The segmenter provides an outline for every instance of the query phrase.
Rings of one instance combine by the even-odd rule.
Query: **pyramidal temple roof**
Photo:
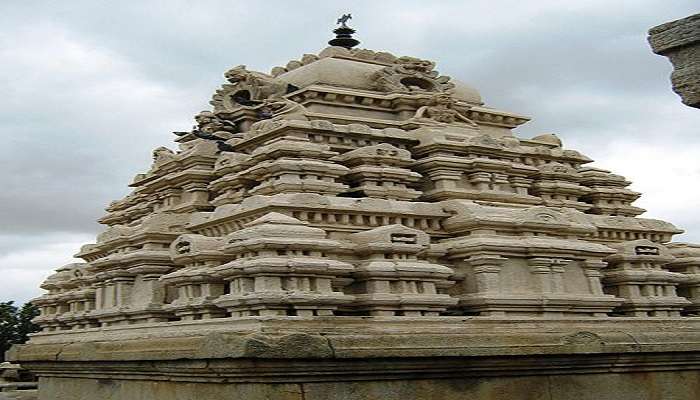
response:
[[[587,167],[592,159],[566,146],[552,133],[521,139],[511,132],[529,118],[485,106],[477,90],[440,73],[433,61],[358,48],[350,36],[341,36],[337,45],[273,68],[270,73],[250,71],[242,64],[224,72],[225,83],[211,96],[212,109],[197,114],[192,130],[176,133],[177,149],[155,148],[152,165],[133,178],[131,194],[110,204],[101,220],[106,230],[76,255],[86,262],[61,269],[46,281],[47,294],[34,301],[43,311],[36,321],[44,331],[32,339],[36,344],[87,330],[98,340],[107,340],[123,326],[141,325],[158,327],[204,319],[224,323],[267,316],[290,317],[376,316],[393,317],[464,316],[606,318],[616,316],[678,316],[700,312],[700,298],[684,294],[699,286],[691,277],[693,268],[700,268],[693,246],[669,243],[680,230],[668,222],[638,217],[645,211],[632,204],[641,194],[629,189],[630,181],[607,170]],[[351,35],[344,26],[338,35]]]

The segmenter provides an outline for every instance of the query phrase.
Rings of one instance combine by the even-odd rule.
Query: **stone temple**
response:
[[[438,72],[433,61],[356,48],[351,29],[341,22],[332,46],[263,73],[237,66],[224,74],[226,81],[212,96],[212,110],[199,113],[192,131],[175,133],[178,150],[155,149],[151,168],[133,178],[131,194],[110,204],[100,221],[107,229],[76,255],[86,262],[62,266],[41,285],[48,292],[34,301],[42,310],[36,321],[43,329],[26,344],[14,347],[8,356],[40,376],[40,400],[229,399],[553,399],[698,399],[700,383],[700,245],[671,242],[682,230],[667,222],[639,217],[644,211],[632,204],[641,195],[629,189],[630,181],[609,171],[587,166],[592,159],[563,145],[555,134],[518,138],[511,132],[529,118],[487,106],[476,89]]]

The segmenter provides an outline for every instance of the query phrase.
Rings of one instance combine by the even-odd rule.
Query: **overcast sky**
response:
[[[533,120],[515,132],[523,138],[553,132],[562,138],[566,147],[576,149],[596,160],[595,165],[625,175],[644,195],[636,204],[649,210],[644,216],[669,220],[690,233],[676,237],[676,241],[700,241],[700,215],[697,210],[700,172],[700,110],[684,107],[669,85],[670,62],[652,53],[645,39],[649,27],[699,12],[698,0],[686,1],[560,1],[267,1],[23,1],[0,1],[0,275],[0,301],[14,300],[21,303],[42,293],[38,285],[51,270],[69,262],[82,243],[91,242],[102,227],[95,223],[110,200],[124,196],[132,176],[149,168],[152,148],[165,145],[174,148],[170,131],[190,128],[193,114],[209,108],[208,102],[227,68],[241,64],[263,71],[325,48],[338,15],[351,11],[362,47],[435,60],[439,70],[479,89],[487,105],[532,116]]]

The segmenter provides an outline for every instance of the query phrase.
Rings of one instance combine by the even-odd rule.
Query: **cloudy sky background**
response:
[[[263,71],[324,48],[338,15],[351,11],[362,47],[436,60],[440,71],[478,88],[488,105],[532,116],[534,120],[515,131],[521,138],[554,132],[564,140],[565,147],[576,149],[596,160],[595,166],[610,169],[633,181],[633,189],[646,193],[636,204],[649,210],[644,216],[668,220],[689,231],[675,240],[700,242],[700,217],[696,209],[700,188],[700,111],[683,106],[669,87],[670,62],[651,53],[645,34],[650,27],[700,11],[697,0],[685,1],[546,1],[240,1],[24,1],[0,3],[0,278],[0,301],[14,300],[21,303],[41,293],[38,285],[50,271],[68,262],[81,244],[92,241],[101,228],[95,222],[109,201],[124,196],[132,176],[149,168],[151,149],[164,145],[173,148],[171,131],[190,128],[193,114],[208,108],[209,97],[223,80],[222,71],[239,64]]]

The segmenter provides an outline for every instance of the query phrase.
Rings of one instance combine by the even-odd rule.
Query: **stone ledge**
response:
[[[79,332],[64,331],[54,334],[34,335],[32,344],[16,346],[8,353],[11,359],[20,362],[81,362],[238,359],[340,359],[514,356],[535,355],[539,356],[580,354],[700,352],[700,318],[670,318],[648,319],[623,318],[579,319],[532,319],[504,320],[483,317],[385,318],[340,317],[326,318],[251,318],[233,319],[226,318],[188,323],[170,323],[170,330],[156,325],[133,326],[126,329],[96,329]]]
[[[241,359],[90,362],[86,361],[66,362],[28,362],[29,366],[42,378],[82,378],[99,379],[226,383],[245,382],[270,383],[314,382],[369,381],[382,380],[439,379],[463,377],[549,376],[567,374],[629,373],[661,371],[700,371],[700,351],[650,354],[644,353],[626,353],[508,356],[399,358],[337,359]]]

